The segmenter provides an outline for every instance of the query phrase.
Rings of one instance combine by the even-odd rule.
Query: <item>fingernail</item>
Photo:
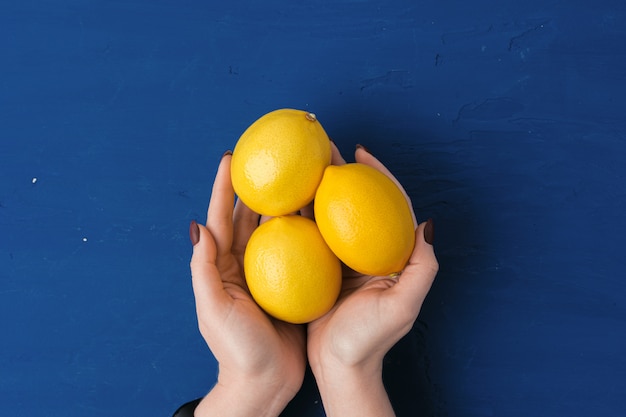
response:
[[[200,238],[200,232],[199,227],[195,220],[192,220],[190,224],[189,233],[192,246],[194,246],[199,242]]]
[[[364,146],[360,144],[357,144],[356,147],[357,149],[361,149],[371,154],[370,150]]]
[[[230,150],[226,150],[228,151],[225,151],[222,157],[222,158],[228,155],[232,155],[232,151]]]
[[[433,245],[434,239],[434,223],[432,219],[428,219],[424,229],[424,238],[427,243],[431,245]]]

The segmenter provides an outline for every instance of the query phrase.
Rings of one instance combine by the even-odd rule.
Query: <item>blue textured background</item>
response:
[[[410,192],[420,221],[433,216],[441,271],[415,328],[388,356],[385,377],[400,416],[620,416],[626,413],[626,225],[626,121],[626,4],[622,1],[351,1],[265,2],[24,0],[0,3],[0,416],[169,416],[180,403],[204,394],[215,380],[215,363],[197,331],[188,268],[190,249],[187,230],[190,219],[203,220],[218,159],[252,121],[270,110],[287,106],[313,111],[346,156],[361,142],[390,167]],[[290,415],[319,415],[319,402],[310,379],[287,411]]]

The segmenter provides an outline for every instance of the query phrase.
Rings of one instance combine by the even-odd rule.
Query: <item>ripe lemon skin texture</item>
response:
[[[270,315],[284,321],[298,324],[310,322],[322,316],[332,308],[336,301],[340,292],[342,275],[340,262],[326,244],[314,222],[298,215],[287,215],[273,218],[262,224],[251,235],[244,254],[244,271],[248,287],[252,296],[259,306]]]
[[[415,235],[411,209],[400,189],[385,175],[376,169],[362,163],[351,163],[343,165],[327,167],[315,197],[314,204],[315,219],[321,233],[328,245],[341,261],[354,270],[363,274],[384,276],[399,272],[404,268],[413,250],[415,243]]]
[[[286,215],[297,211],[312,201],[325,169],[331,162],[331,147],[329,138],[314,114],[305,111],[290,109],[279,109],[266,114],[249,126],[239,139],[233,151],[231,166],[231,177],[235,192],[244,203],[257,213],[270,216]]]

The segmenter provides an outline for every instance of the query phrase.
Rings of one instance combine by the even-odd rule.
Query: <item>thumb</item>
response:
[[[389,295],[395,304],[409,315],[408,319],[414,321],[419,313],[423,302],[431,287],[439,267],[434,251],[433,243],[434,225],[432,219],[419,225],[415,231],[416,237],[415,247],[407,265],[399,277],[397,284],[392,287],[388,290]]]
[[[190,227],[190,236],[193,244],[193,252],[190,264],[192,279],[192,283],[198,316],[202,317],[206,314],[212,314],[211,311],[215,308],[219,309],[222,304],[226,299],[223,284],[220,273],[216,265],[217,251],[217,246],[215,240],[210,232],[207,228],[192,221]]]

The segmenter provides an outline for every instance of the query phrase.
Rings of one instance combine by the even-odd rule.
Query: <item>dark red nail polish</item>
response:
[[[428,219],[424,229],[424,238],[427,243],[431,245],[433,245],[434,239],[434,223],[432,219]]]
[[[199,241],[200,239],[200,232],[199,227],[195,220],[192,220],[190,224],[189,233],[191,242],[194,247]]]
[[[232,151],[231,150],[227,150],[223,155],[222,158],[228,155],[232,155]]]
[[[357,149],[361,149],[371,154],[370,150],[366,147],[360,144],[357,144],[356,147]]]

